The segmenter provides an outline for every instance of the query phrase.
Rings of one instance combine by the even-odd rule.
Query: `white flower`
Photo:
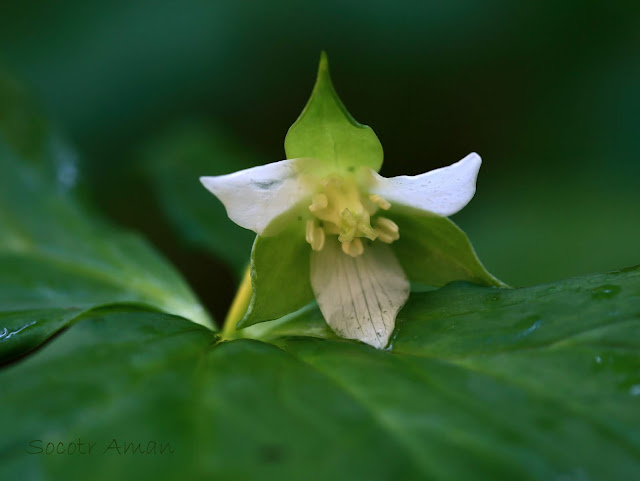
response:
[[[231,221],[258,234],[251,253],[251,301],[244,303],[247,280],[243,284],[227,319],[235,321],[246,304],[246,312],[235,327],[242,328],[260,322],[278,319],[306,305],[315,298],[327,323],[341,337],[360,340],[379,349],[387,345],[399,311],[409,296],[410,280],[426,285],[441,286],[457,279],[495,286],[504,285],[484,269],[465,234],[446,217],[461,210],[473,197],[481,158],[474,152],[453,165],[413,177],[382,178],[378,173],[383,161],[382,146],[372,129],[355,121],[338,97],[330,78],[327,57],[322,53],[316,81],[309,101],[285,137],[286,160],[218,177],[201,177],[202,183],[223,202]],[[227,322],[225,330],[234,330],[233,322]]]
[[[202,184],[223,202],[230,220],[262,237],[277,237],[279,242],[300,242],[301,236],[282,234],[304,230],[304,238],[308,246],[310,284],[323,316],[331,328],[342,337],[359,340],[377,348],[385,348],[394,329],[396,316],[409,296],[409,280],[394,251],[406,236],[421,237],[420,230],[412,228],[404,233],[399,218],[415,217],[425,219],[450,216],[463,208],[474,196],[481,159],[477,154],[472,153],[454,164],[419,175],[384,178],[368,167],[360,167],[351,172],[342,166],[328,167],[326,163],[310,158],[289,159],[216,177],[201,177]],[[479,276],[463,263],[480,265],[469,246],[464,256],[473,256],[472,261],[461,260],[458,277],[472,280]],[[423,254],[421,245],[431,240],[428,234],[426,238],[408,238],[406,243],[418,260]],[[431,253],[435,270],[442,257]],[[487,273],[488,283],[500,283]],[[410,271],[407,259],[405,247],[405,268]],[[440,280],[436,271],[430,278]],[[285,290],[292,287],[283,285],[276,288]],[[442,276],[442,282],[450,280],[447,276]],[[273,265],[277,265],[280,259],[273,259]]]

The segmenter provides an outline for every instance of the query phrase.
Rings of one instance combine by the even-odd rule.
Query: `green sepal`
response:
[[[363,166],[378,171],[383,163],[383,149],[374,131],[369,127],[358,123],[349,113],[338,96],[331,81],[326,53],[322,51],[316,82],[310,98],[299,118],[290,128],[285,139],[285,150],[288,159],[309,157],[321,160],[328,171],[342,171],[353,172],[358,168]]]
[[[250,326],[257,323],[277,319],[293,312],[313,301],[314,297],[310,282],[310,256],[311,248],[305,240],[305,219],[301,215],[293,220],[289,226],[276,235],[266,237],[257,235],[251,254],[251,269],[252,297],[245,316],[236,324],[238,329]]]
[[[479,259],[468,237],[457,225],[447,218],[425,211],[405,207],[393,209],[387,214],[399,227],[400,239],[391,245],[407,275],[411,281],[438,287],[457,280],[462,280],[481,285],[504,287],[508,286],[488,272]]]

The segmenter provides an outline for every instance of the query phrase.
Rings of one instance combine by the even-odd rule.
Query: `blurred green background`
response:
[[[311,90],[321,48],[328,51],[336,89],[356,119],[373,127],[386,150],[382,175],[415,174],[451,163],[476,150],[484,159],[475,200],[453,219],[467,232],[488,269],[511,285],[529,285],[590,272],[608,271],[640,263],[640,60],[640,3],[583,1],[508,2],[503,0],[432,2],[331,1],[319,2],[268,1],[161,1],[93,2],[69,0],[51,1],[4,2],[0,9],[0,63],[25,87],[79,152],[79,187],[116,222],[145,233],[183,272],[202,299],[221,319],[233,294],[235,279],[249,253],[251,236],[223,220],[219,204],[198,184],[197,175],[225,173],[250,165],[282,160],[284,134],[301,111]],[[207,230],[190,220],[211,215]]]

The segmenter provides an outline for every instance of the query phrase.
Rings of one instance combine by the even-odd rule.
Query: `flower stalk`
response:
[[[252,294],[252,290],[250,270],[250,266],[248,266],[243,276],[237,291],[228,312],[223,325],[222,336],[225,339],[232,339],[238,337],[238,332],[236,328],[237,323],[243,318],[249,306]]]

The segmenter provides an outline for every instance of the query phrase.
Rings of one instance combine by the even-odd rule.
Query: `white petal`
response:
[[[401,176],[390,178],[385,178],[373,172],[375,180],[374,185],[370,190],[372,194],[377,194],[389,201],[392,205],[397,204],[428,211],[443,216],[449,216],[458,212],[471,200],[475,192],[477,175],[481,164],[481,157],[475,153],[471,153],[461,160],[447,167],[441,168],[416,176]]]
[[[201,177],[199,181],[223,203],[230,219],[237,224],[262,235],[265,229],[273,219],[286,212],[310,194],[308,186],[301,180],[296,159],[289,159],[243,170],[227,175],[211,177]]]
[[[389,246],[378,242],[365,246],[363,254],[355,258],[343,253],[336,238],[327,239],[322,251],[312,252],[310,274],[312,287],[319,306],[326,321],[335,332],[343,338],[356,339],[378,348],[385,347],[394,328],[396,315],[409,296],[409,283],[399,263]]]

